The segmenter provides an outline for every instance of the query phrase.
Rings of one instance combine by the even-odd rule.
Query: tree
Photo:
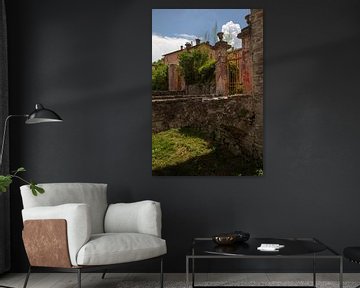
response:
[[[152,90],[164,91],[168,90],[168,66],[161,60],[156,61],[158,62],[153,62],[152,75]]]
[[[215,67],[216,61],[213,59],[208,59],[198,70],[198,71],[200,75],[200,81],[205,84],[211,82],[215,80]]]
[[[184,77],[186,85],[190,85],[195,84],[210,82],[214,77],[215,65],[215,61],[209,57],[208,53],[199,49],[197,49],[191,52],[186,51],[179,55],[179,64],[181,72]]]

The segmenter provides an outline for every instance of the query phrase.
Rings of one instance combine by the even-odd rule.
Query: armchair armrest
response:
[[[140,233],[153,235],[161,238],[161,210],[160,203],[153,201],[148,200],[144,201],[130,203],[123,203],[113,204],[109,205],[108,209],[105,216],[104,228],[106,233],[119,233],[123,232],[132,233]]]
[[[89,209],[88,205],[84,204],[77,204],[67,204],[55,206],[47,206],[28,208],[22,210],[23,221],[32,220],[61,219],[66,220],[66,228],[69,254],[72,266],[77,266],[76,257],[78,252],[83,245],[89,240],[91,233],[91,225]],[[38,235],[33,241],[38,241],[42,238]],[[43,244],[49,245],[49,243],[45,243]]]

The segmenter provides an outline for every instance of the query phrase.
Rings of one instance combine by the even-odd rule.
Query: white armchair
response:
[[[24,208],[22,212],[24,224],[23,237],[24,244],[30,264],[29,270],[24,284],[25,288],[32,270],[43,267],[64,271],[77,272],[78,276],[78,287],[81,288],[81,271],[106,270],[118,264],[149,259],[159,257],[161,264],[160,283],[163,288],[163,280],[162,257],[167,252],[166,241],[161,238],[161,213],[160,204],[150,200],[126,204],[124,203],[107,205],[106,184],[80,183],[54,183],[38,185],[45,189],[45,194],[33,196],[28,185],[22,186],[21,191]]]

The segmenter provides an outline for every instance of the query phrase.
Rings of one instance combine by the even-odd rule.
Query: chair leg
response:
[[[104,279],[107,272],[107,270],[104,270],[103,274],[102,275],[101,279]]]
[[[27,273],[23,287],[24,288],[28,287],[27,286],[28,281],[31,273],[31,265],[30,265]]]
[[[77,276],[78,288],[81,288],[81,269],[77,269]]]
[[[161,257],[160,268],[160,287],[163,288],[164,286],[164,280],[163,265],[163,257]]]

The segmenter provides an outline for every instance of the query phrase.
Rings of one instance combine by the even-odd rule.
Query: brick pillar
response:
[[[219,95],[229,95],[228,80],[227,55],[227,51],[231,46],[221,39],[223,39],[223,34],[221,31],[218,35],[218,36],[220,40],[216,43],[214,47],[215,49],[215,55],[216,65],[215,70],[216,90],[216,94]]]
[[[242,57],[241,66],[241,82],[243,86],[244,91],[242,91],[246,94],[252,94],[253,85],[252,82],[252,59],[250,49],[250,43],[251,39],[250,34],[250,15],[246,16],[247,23],[249,26],[244,27],[241,31],[237,36],[242,42],[242,46],[241,53]]]
[[[175,64],[169,64],[168,69],[168,90],[171,91],[176,91],[178,86],[177,84],[178,80],[177,69],[177,65]]]
[[[255,137],[254,141],[255,147],[254,147],[258,157],[261,159],[263,158],[263,91],[263,9],[251,9],[250,19],[251,25],[251,33],[250,46],[252,57],[252,63],[253,91],[255,116]]]

